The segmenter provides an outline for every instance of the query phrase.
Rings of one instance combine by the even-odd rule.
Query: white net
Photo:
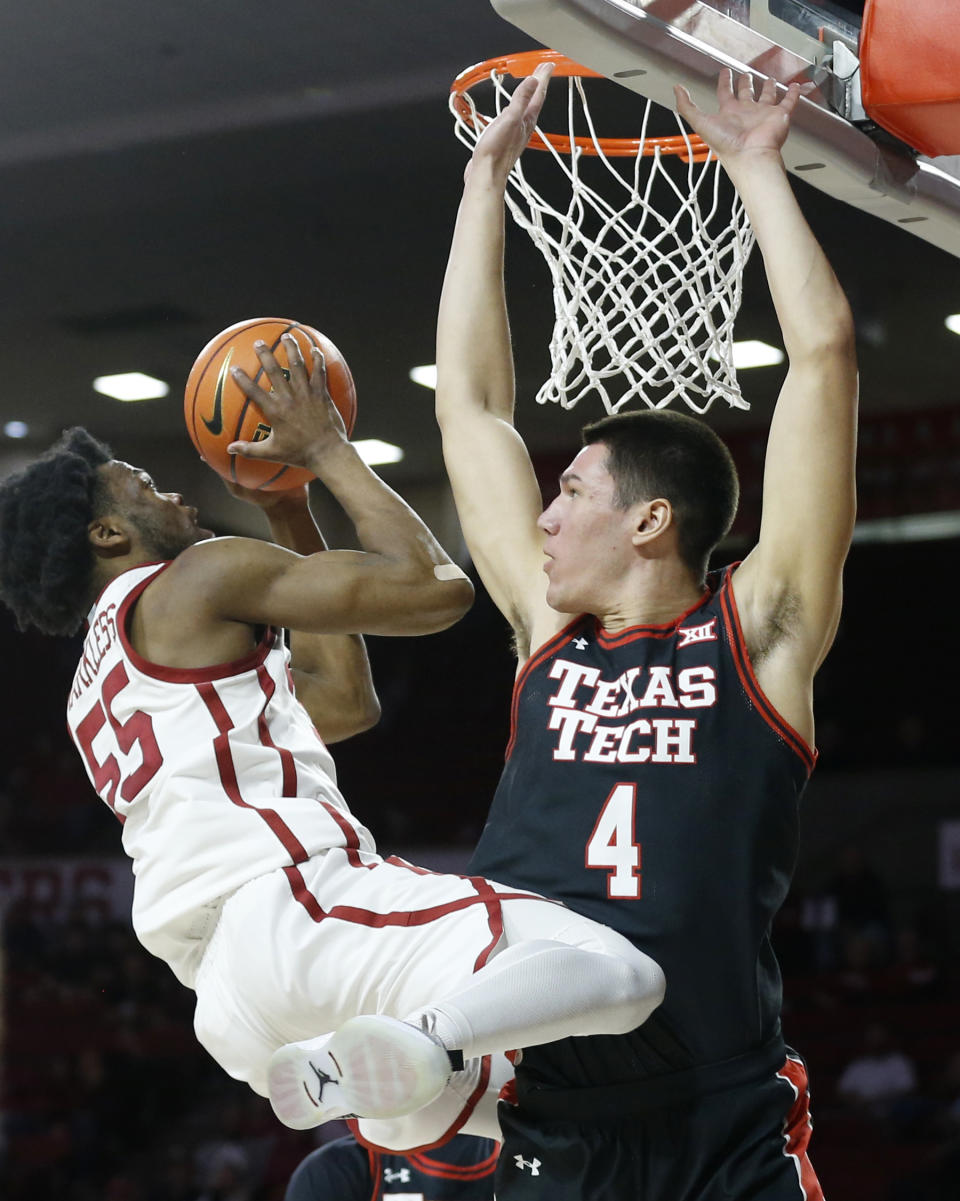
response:
[[[568,78],[567,114],[569,151],[555,147],[539,129],[536,134],[566,178],[565,207],[555,207],[530,182],[520,160],[508,181],[507,203],[516,222],[526,230],[546,260],[552,277],[555,323],[550,345],[551,372],[535,399],[572,408],[586,395],[596,392],[608,413],[615,413],[635,399],[655,409],[678,399],[701,414],[720,396],[734,408],[749,408],[738,388],[733,358],[734,323],[741,303],[743,271],[755,238],[737,193],[722,184],[717,158],[698,154],[679,118],[680,157],[660,149],[618,158],[608,155],[594,127],[581,77]],[[471,148],[492,116],[479,112],[468,90],[460,107],[455,94],[450,95],[458,138]],[[510,98],[505,76],[494,70],[488,75],[494,91],[493,109],[498,114]],[[647,101],[638,138],[645,143],[653,104]],[[574,142],[585,127],[589,153]]]

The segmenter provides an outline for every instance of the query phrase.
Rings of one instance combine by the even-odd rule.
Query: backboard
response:
[[[717,74],[724,67],[774,78],[785,85],[794,80],[817,82],[818,89],[800,102],[783,153],[788,169],[820,190],[891,223],[960,257],[960,179],[954,173],[956,159],[929,160],[888,136],[877,136],[862,107],[859,94],[860,5],[848,0],[491,0],[494,10],[529,36],[668,108],[673,108],[673,84],[684,84],[701,107],[712,104]]]

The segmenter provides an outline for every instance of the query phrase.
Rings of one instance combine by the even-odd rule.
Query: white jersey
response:
[[[280,634],[268,629],[256,650],[238,661],[199,669],[171,669],[145,661],[129,643],[128,628],[132,607],[146,587],[168,564],[144,564],[121,574],[105,588],[88,616],[88,630],[68,703],[67,723],[96,791],[123,824],[122,841],[135,871],[133,922],[137,936],[148,950],[167,962],[181,981],[191,987],[222,902],[245,883],[274,869],[296,865],[329,848],[349,846],[374,853],[373,837],[352,815],[336,786],[334,761],[294,693],[288,651]]]

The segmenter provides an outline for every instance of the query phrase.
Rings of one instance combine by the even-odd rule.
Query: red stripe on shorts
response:
[[[432,1159],[423,1153],[415,1152],[408,1155],[415,1168],[426,1175],[449,1180],[477,1180],[494,1173],[500,1150],[495,1149],[487,1158],[472,1164],[454,1164]]]
[[[822,1190],[807,1152],[812,1129],[812,1123],[809,1107],[809,1095],[807,1075],[803,1063],[788,1057],[783,1067],[777,1074],[778,1078],[785,1080],[794,1091],[795,1100],[785,1120],[783,1129],[784,1155],[795,1160],[798,1180],[804,1201],[824,1201]]]
[[[381,1182],[381,1155],[379,1151],[367,1145],[366,1149],[368,1157],[369,1175],[372,1186],[372,1191],[368,1201],[382,1201]]]
[[[470,881],[477,890],[478,894],[483,901],[487,910],[488,923],[491,933],[491,938],[488,944],[482,949],[475,962],[474,967],[475,972],[484,966],[503,934],[503,922],[500,898],[488,881],[481,877],[468,877]]]
[[[489,917],[494,897],[497,911],[496,917],[502,933],[502,920],[499,915],[499,903],[502,898],[489,887],[490,896],[478,894],[417,910],[405,910],[382,913],[353,906],[334,906],[326,911],[309,890],[297,866],[289,866],[282,869],[287,876],[294,898],[303,906],[314,921],[319,922],[328,919],[345,921],[374,928],[390,926],[422,926],[441,919],[449,914],[480,904],[485,906]],[[503,894],[511,899],[529,899],[529,894]],[[476,887],[475,878],[457,877],[468,880]],[[485,958],[489,953],[489,949],[484,949],[480,958]]]

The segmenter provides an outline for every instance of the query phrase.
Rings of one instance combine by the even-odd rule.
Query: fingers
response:
[[[544,99],[550,79],[555,69],[555,63],[547,62],[538,65],[532,77],[536,82],[533,100],[538,113]]]
[[[273,391],[282,392],[286,385],[286,380],[271,348],[263,341],[258,341],[253,345],[265,373],[269,380]]]
[[[545,92],[550,79],[555,69],[555,64],[551,62],[542,62],[537,66],[532,74],[524,78],[518,86],[518,91],[521,86],[525,86],[526,90],[535,95],[542,96]]]
[[[249,377],[241,366],[231,368],[230,374],[235,383],[248,398],[253,401],[269,415],[269,411],[273,406],[274,398],[271,393],[266,391],[254,380]]]
[[[240,455],[246,458],[255,459],[274,460],[276,456],[272,454],[271,440],[269,436],[267,438],[257,442],[245,441],[234,441],[227,446],[228,453]]]
[[[327,383],[325,353],[317,346],[311,345],[312,367],[310,379],[310,388],[312,396],[322,398],[331,422],[336,429],[343,433],[344,437],[349,440],[346,430],[345,422],[331,395]]]
[[[539,64],[533,73],[520,81],[511,96],[508,108],[519,112],[524,123],[533,126],[542,107],[548,84],[556,65],[550,61]]]
[[[740,102],[753,102],[760,105],[773,106],[779,105],[791,113],[801,96],[809,95],[816,90],[817,85],[809,81],[803,83],[793,82],[786,89],[782,98],[778,99],[778,92],[784,86],[771,76],[765,77],[757,94],[754,76],[749,73],[743,73],[734,85],[732,69],[725,69],[721,72],[718,82],[718,94],[729,97],[734,96]]]
[[[759,104],[772,105],[777,102],[777,82],[772,76],[765,77],[757,95],[755,79],[751,73],[745,72],[740,77],[736,86],[737,99],[741,101],[754,101]]]
[[[253,346],[272,388],[268,390],[249,377],[242,367],[236,367],[231,370],[233,380],[245,395],[257,405],[267,419],[272,422],[282,413],[283,403],[289,392],[288,376],[280,366],[272,350],[265,341],[259,340]],[[271,459],[272,434],[257,442],[237,441],[228,445],[227,452],[255,459]],[[294,379],[298,375],[305,379],[305,370],[299,346],[293,336],[285,335],[281,338],[289,365],[289,379]]]
[[[511,95],[507,108],[523,112],[536,94],[539,85],[539,81],[536,75],[530,75],[521,80]]]
[[[544,95],[541,93],[535,95],[528,105],[523,117],[523,126],[528,135],[531,135],[536,127],[539,116],[543,103]]]
[[[694,124],[692,118],[701,111],[692,98],[686,87],[678,84],[674,86],[674,94],[678,113],[691,124]]]
[[[280,366],[273,352],[264,341],[256,343],[255,348],[271,384],[272,390],[281,395],[289,391],[288,382],[295,387],[306,382],[307,374],[299,342],[291,333],[286,333],[281,336],[281,341],[287,362],[286,371]]]
[[[803,84],[792,83],[788,88],[787,92],[780,104],[780,108],[782,109],[786,116],[790,116],[796,108],[801,97],[807,95],[816,90],[817,84],[810,82]]]
[[[318,346],[311,344],[311,360],[310,385],[312,391],[326,392],[327,388],[326,381],[326,365],[324,353]]]
[[[514,92],[511,98],[510,108],[519,115],[521,126],[526,130],[532,130],[542,107],[547,81],[535,75],[523,79]]]
[[[253,345],[270,385],[269,391],[249,377],[241,367],[232,368],[231,375],[243,392],[267,412],[276,407],[277,398],[290,394],[292,384],[294,389],[307,382],[307,373],[299,343],[292,334],[284,334],[281,339],[288,365],[287,370],[281,367],[273,351],[265,341],[259,340]]]
[[[291,377],[296,375],[299,379],[307,380],[307,372],[301,348],[298,340],[291,333],[283,335],[281,340],[285,349],[288,367]]]
[[[282,336],[281,343],[288,367],[282,368],[271,348],[262,340],[254,344],[263,372],[272,387],[268,391],[266,385],[253,380],[239,366],[230,373],[238,387],[259,409],[270,428],[265,437],[256,441],[235,440],[228,445],[227,451],[252,459],[303,465],[303,447],[307,442],[347,436],[342,418],[327,389],[325,357],[322,350],[310,340],[310,375],[299,340],[290,331]]]

